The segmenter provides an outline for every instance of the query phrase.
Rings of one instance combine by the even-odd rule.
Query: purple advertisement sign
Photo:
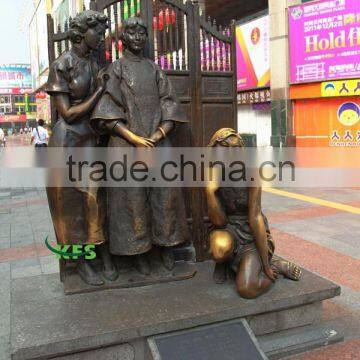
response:
[[[314,2],[289,8],[289,33],[290,55],[290,83],[302,83],[338,79],[360,77],[360,0],[328,0]]]

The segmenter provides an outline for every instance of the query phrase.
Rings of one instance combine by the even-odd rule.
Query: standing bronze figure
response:
[[[106,72],[107,76],[106,88],[92,115],[92,121],[100,132],[111,135],[109,147],[168,147],[172,145],[167,135],[174,129],[176,123],[186,123],[187,119],[182,110],[172,87],[164,72],[151,60],[144,57],[143,52],[148,37],[146,25],[141,18],[134,17],[124,21],[122,25],[121,38],[124,48],[123,56],[110,65]],[[108,191],[108,216],[110,253],[116,255],[134,256],[135,266],[141,273],[148,275],[151,271],[148,253],[151,249],[158,248],[163,266],[170,271],[174,266],[174,256],[171,248],[186,241],[189,237],[181,188],[120,188],[110,187]]]
[[[59,117],[51,136],[49,146],[54,147],[93,147],[97,145],[99,139],[90,125],[90,114],[103,93],[105,88],[105,84],[96,61],[92,59],[92,51],[97,50],[105,35],[107,17],[101,13],[89,10],[78,14],[70,23],[69,38],[72,44],[71,50],[64,53],[51,64],[46,90],[53,98]],[[48,199],[57,239],[60,244],[101,244],[105,243],[104,226],[104,209],[101,205],[98,188],[82,188],[78,187],[70,188],[61,187],[61,183],[58,187],[47,188]],[[84,281],[92,285],[102,285],[104,282],[92,266],[83,257],[77,261],[78,272]],[[112,279],[117,278],[117,271],[110,261],[110,256],[103,250],[104,270],[105,277]]]
[[[301,269],[294,264],[284,260],[274,258],[274,246],[267,219],[261,209],[261,187],[237,188],[223,188],[213,181],[206,189],[206,193],[209,215],[213,228],[210,234],[210,253],[216,264],[214,274],[214,280],[219,283],[225,282],[229,270],[236,275],[236,284],[238,292],[244,298],[254,298],[266,292],[276,280],[279,274],[293,280],[299,280],[301,276]],[[232,129],[225,128],[217,131],[211,139],[209,146],[240,147],[244,146],[241,136]]]

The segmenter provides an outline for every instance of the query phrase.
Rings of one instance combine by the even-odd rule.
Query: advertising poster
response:
[[[265,16],[236,27],[236,40],[237,62],[237,90],[240,91],[270,86],[269,32],[269,16]]]
[[[37,9],[36,15],[37,21],[37,28],[38,50],[38,65],[39,69],[38,71],[40,76],[48,67],[48,52],[47,25],[46,8],[46,4],[45,0],[41,0]]]
[[[30,65],[20,64],[11,64],[9,65],[0,65],[0,89],[20,88],[21,89],[32,89],[32,83]]]
[[[290,55],[290,83],[302,83],[328,80],[360,77],[360,0],[327,0],[314,2],[289,8],[289,33]]]
[[[37,29],[37,19],[36,15],[35,15],[32,20],[29,27],[30,41],[30,47],[31,67],[31,71],[32,85],[33,89],[35,89],[39,86],[38,81],[39,75],[38,54],[38,50]]]
[[[297,103],[294,109],[295,128],[296,140],[297,146],[319,146],[360,147],[360,102],[359,97],[343,97],[345,98],[321,99],[316,99],[302,100]]]

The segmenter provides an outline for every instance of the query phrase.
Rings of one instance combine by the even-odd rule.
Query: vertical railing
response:
[[[229,72],[233,70],[232,61],[232,40],[230,28],[226,28],[218,27],[215,20],[211,20],[210,18],[206,19],[204,15],[200,15],[200,42],[201,64],[201,71],[220,72]]]
[[[155,0],[153,3],[153,21],[152,21],[154,45],[154,61],[164,70],[188,70],[188,57],[187,34],[187,26],[188,22],[186,6],[182,2],[178,1]]]

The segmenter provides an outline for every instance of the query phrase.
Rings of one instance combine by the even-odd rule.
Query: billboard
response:
[[[265,16],[236,27],[236,40],[237,62],[237,90],[242,91],[270,86],[270,66],[269,35],[269,16]]]
[[[360,77],[360,0],[325,0],[292,7],[288,8],[289,16],[290,72],[290,83],[302,83],[328,80]]]
[[[37,33],[38,51],[38,60],[39,72],[40,76],[49,66],[48,57],[48,44],[47,25],[46,4],[45,0],[40,0],[36,14]]]
[[[0,65],[0,93],[3,93],[3,88],[5,91],[5,93],[13,93],[11,89],[18,89],[18,92],[21,92],[21,89],[27,89],[31,89],[32,87],[31,74],[30,65],[24,64],[10,64],[8,65]]]
[[[31,65],[32,80],[33,88],[37,89],[44,84],[47,80],[47,75],[46,71],[48,68],[48,54],[47,31],[47,17],[46,0],[40,0],[37,7],[34,15],[29,25],[30,39]]]

